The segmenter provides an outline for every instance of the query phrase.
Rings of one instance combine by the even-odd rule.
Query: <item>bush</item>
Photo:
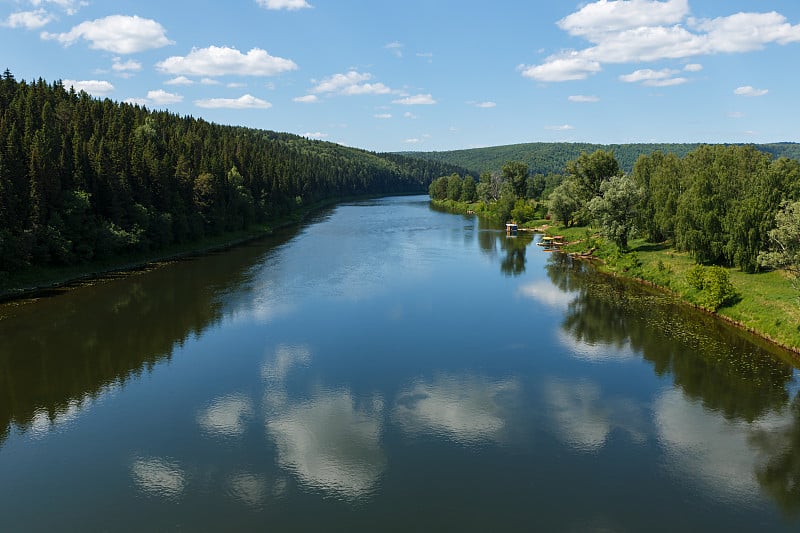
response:
[[[725,268],[718,266],[705,267],[701,265],[695,265],[686,273],[686,279],[690,286],[700,292],[696,298],[698,304],[710,310],[715,311],[733,299],[737,294],[735,288],[730,279],[729,273]]]

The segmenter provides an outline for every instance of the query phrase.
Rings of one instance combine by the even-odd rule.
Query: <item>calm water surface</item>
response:
[[[511,238],[473,218],[435,211],[422,196],[343,204],[303,226],[243,247],[76,289],[49,298],[0,306],[0,531],[298,530],[541,531],[797,531],[800,527],[800,403],[797,374],[784,354],[703,315],[682,308],[663,295],[597,276],[587,266],[541,250],[530,235]]]

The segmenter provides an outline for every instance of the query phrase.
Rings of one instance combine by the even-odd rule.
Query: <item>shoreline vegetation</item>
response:
[[[78,265],[34,268],[0,278],[0,304],[20,300],[33,299],[67,291],[87,284],[91,284],[117,278],[121,275],[127,275],[147,271],[162,265],[225,250],[272,235],[277,230],[297,225],[322,210],[344,202],[373,198],[377,195],[360,195],[324,200],[301,208],[270,223],[256,224],[242,230],[211,236],[199,241],[174,245],[158,251],[132,253],[110,259]]]
[[[702,305],[699,292],[687,280],[687,273],[697,265],[689,253],[677,251],[666,243],[650,243],[641,238],[631,240],[627,249],[623,251],[603,237],[598,229],[590,226],[563,226],[547,218],[528,220],[518,226],[520,231],[530,231],[552,236],[559,235],[564,237],[566,245],[560,250],[576,259],[591,262],[597,270],[607,275],[625,278],[654,288],[677,299],[682,303],[713,315],[738,328],[792,353],[792,364],[797,367],[800,362],[800,296],[782,271],[776,270],[748,273],[734,267],[725,268],[736,291],[735,297],[725,306],[714,309]],[[471,214],[492,218],[489,210],[479,202],[472,203],[449,200],[432,200],[433,204],[454,213]]]

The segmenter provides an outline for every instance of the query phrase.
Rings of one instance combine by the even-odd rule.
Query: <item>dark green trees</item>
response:
[[[202,120],[151,111],[138,106],[93,99],[88,94],[65,90],[61,83],[19,82],[7,70],[0,81],[0,275],[36,265],[67,265],[134,251],[157,250],[173,243],[193,241],[207,235],[236,230],[285,215],[301,206],[327,199],[364,194],[423,192],[434,177],[462,170],[449,165],[389,154],[377,154],[324,142],[309,141],[293,135],[212,124]]]

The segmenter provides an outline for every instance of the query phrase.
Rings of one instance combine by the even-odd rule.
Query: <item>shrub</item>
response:
[[[697,298],[697,303],[706,308],[715,311],[733,299],[737,294],[734,286],[730,279],[729,273],[725,268],[718,266],[705,267],[701,265],[695,265],[686,273],[686,279],[690,286],[699,291]]]

